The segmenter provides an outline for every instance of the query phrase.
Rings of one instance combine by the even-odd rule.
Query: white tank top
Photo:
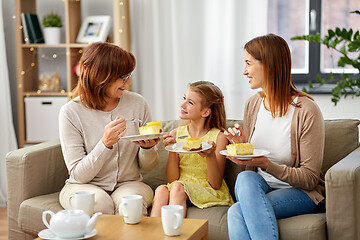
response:
[[[269,151],[271,153],[267,156],[270,161],[288,166],[291,166],[292,161],[291,152],[291,123],[295,107],[292,105],[289,106],[286,115],[282,117],[277,116],[273,118],[270,111],[266,110],[262,101],[258,113],[254,132],[250,142],[253,144],[256,149],[261,149]],[[288,183],[281,181],[270,174],[258,168],[258,173],[266,180],[270,187],[275,188],[286,188],[291,186]],[[297,103],[297,96],[294,100],[294,103]]]

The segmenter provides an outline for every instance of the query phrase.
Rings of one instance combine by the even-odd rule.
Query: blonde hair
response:
[[[222,91],[214,84],[208,81],[199,81],[189,84],[190,91],[193,91],[199,94],[202,98],[202,108],[208,107],[211,109],[211,113],[206,119],[205,123],[205,127],[211,129],[215,127],[223,131],[225,130],[226,124],[226,116],[224,102],[224,97]]]
[[[285,40],[279,36],[272,34],[268,34],[268,35],[257,37],[245,44],[244,49],[253,57],[261,62],[263,66],[264,72],[263,92],[260,93],[262,97],[266,97],[269,104],[272,115],[274,117],[277,111],[280,117],[285,115],[290,104],[296,107],[301,107],[297,104],[294,104],[291,97],[295,95],[301,96],[305,96],[313,100],[313,98],[307,94],[296,89],[292,81],[291,74],[291,56],[289,48]]]

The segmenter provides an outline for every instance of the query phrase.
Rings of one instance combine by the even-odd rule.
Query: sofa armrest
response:
[[[12,221],[17,222],[19,207],[24,200],[37,196],[53,193],[61,190],[68,176],[67,170],[64,161],[59,140],[50,141],[19,149],[9,152],[6,156],[8,195],[7,203],[8,209],[9,223],[10,225]]]
[[[328,237],[330,239],[360,239],[360,229],[358,225],[360,222],[360,146],[343,159],[331,167],[326,173],[325,178],[326,200],[326,213]]]

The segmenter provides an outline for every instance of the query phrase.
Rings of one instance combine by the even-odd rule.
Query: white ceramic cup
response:
[[[91,217],[93,215],[95,202],[95,193],[92,191],[79,191],[74,194],[75,195],[70,196],[69,200],[69,204],[72,209],[80,209],[82,210]]]
[[[136,224],[140,222],[142,216],[143,206],[143,197],[140,195],[127,195],[129,196],[124,196],[123,195],[121,204],[119,206],[119,215],[123,216],[125,223],[130,224]]]
[[[161,207],[161,216],[162,224],[164,232],[167,236],[175,236],[180,235],[182,228],[184,211],[183,206],[179,205],[166,205]]]

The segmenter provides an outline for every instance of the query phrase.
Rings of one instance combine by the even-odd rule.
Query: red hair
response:
[[[135,57],[129,52],[114,44],[102,42],[92,44],[86,48],[80,60],[80,74],[77,86],[74,90],[74,98],[80,95],[80,102],[88,108],[101,110],[105,108],[106,104],[105,97],[107,88],[121,77],[128,75],[134,70],[136,63]]]

